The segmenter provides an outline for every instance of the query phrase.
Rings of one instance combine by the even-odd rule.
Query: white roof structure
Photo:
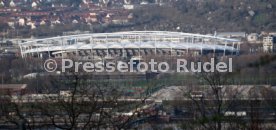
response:
[[[192,50],[215,50],[236,52],[240,49],[234,46],[240,41],[238,40],[219,37],[207,35],[195,34],[178,32],[156,31],[130,31],[128,32],[102,33],[83,34],[77,35],[63,36],[55,37],[40,39],[33,39],[35,40],[20,43],[21,52],[22,56],[27,54],[34,53],[64,52],[80,50],[115,49],[155,49]]]

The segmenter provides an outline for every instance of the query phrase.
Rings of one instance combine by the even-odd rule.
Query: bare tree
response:
[[[233,77],[233,73],[221,73],[216,71],[214,72],[203,72],[195,74],[199,82],[196,84],[193,83],[188,86],[188,88],[184,88],[184,94],[188,101],[190,100],[192,102],[188,102],[190,106],[190,111],[192,111],[194,120],[194,127],[203,129],[218,130],[242,127],[243,123],[240,119],[236,117],[231,113],[237,104],[244,89],[239,87],[241,85],[233,85],[234,81]],[[228,111],[230,113],[230,115],[227,115]]]
[[[11,96],[6,99],[17,98],[7,104],[1,106],[3,113],[8,113],[5,118],[1,119],[4,121],[11,122],[17,126],[25,126],[29,129],[40,128],[56,128],[69,130],[72,129],[99,129],[104,128],[125,129],[132,128],[134,125],[136,120],[143,117],[143,108],[147,103],[147,95],[143,95],[138,99],[124,99],[123,93],[120,89],[120,86],[113,86],[112,83],[94,80],[89,75],[77,73],[71,73],[60,76],[56,76],[50,79],[56,84],[42,91],[45,93]]]

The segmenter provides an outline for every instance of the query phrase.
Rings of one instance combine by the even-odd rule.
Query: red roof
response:
[[[27,11],[29,12],[24,12],[16,13],[16,16],[43,16],[48,15],[51,13],[49,12],[45,12],[31,11]]]

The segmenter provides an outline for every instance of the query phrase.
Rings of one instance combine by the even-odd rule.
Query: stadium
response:
[[[210,35],[206,35],[186,33],[178,32],[156,31],[131,31],[127,32],[103,33],[82,34],[78,35],[63,36],[40,39],[36,39],[20,43],[20,47],[22,58],[32,56],[32,57],[49,58],[57,58],[80,57],[86,59],[91,59],[94,57],[132,57],[139,56],[156,55],[160,56],[164,55],[175,56],[180,56],[189,54],[194,55],[206,55],[211,53],[218,55],[235,55],[239,54],[240,47],[239,40],[219,37]]]

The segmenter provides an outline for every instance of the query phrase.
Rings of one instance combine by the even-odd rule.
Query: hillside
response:
[[[215,31],[244,31],[249,32],[272,31],[276,30],[276,0],[179,0],[171,5],[174,6],[168,6],[148,8],[139,9],[134,11],[135,17],[135,21],[136,25],[131,29],[138,30],[170,30],[175,31],[177,30],[186,32],[207,33],[212,33]]]

